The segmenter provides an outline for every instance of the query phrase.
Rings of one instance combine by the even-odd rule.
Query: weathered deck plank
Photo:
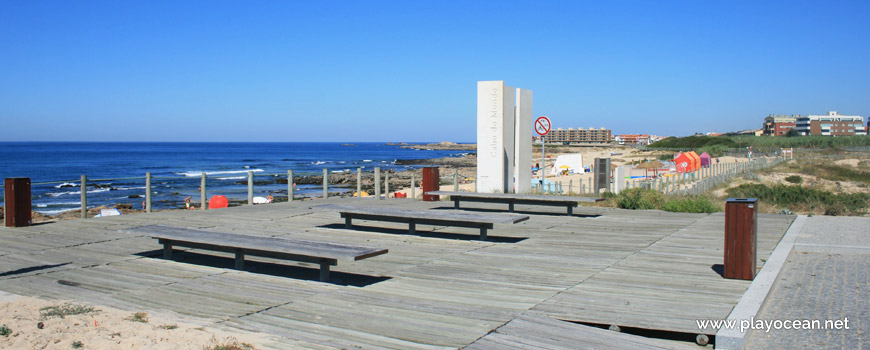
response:
[[[282,337],[278,347],[432,349],[491,346],[521,349],[568,341],[576,349],[581,344],[599,344],[624,335],[576,331],[580,326],[548,320],[544,317],[595,323],[632,325],[685,331],[692,318],[715,319],[732,308],[749,283],[722,279],[712,267],[722,261],[724,216],[580,207],[576,216],[530,215],[529,220],[499,228],[499,236],[516,239],[496,243],[463,238],[477,233],[474,229],[433,226],[427,230],[459,239],[436,239],[404,234],[383,234],[387,230],[402,231],[407,225],[379,222],[377,231],[349,231],[337,227],[338,212],[311,209],[311,205],[338,204],[443,212],[448,203],[395,200],[332,199],[192,212],[180,211],[61,222],[22,229],[0,228],[0,290],[22,294],[115,306],[134,311],[160,310],[212,324],[266,332]],[[349,283],[323,284],[299,277],[317,275],[314,266],[303,262],[276,269],[274,259],[252,257],[251,271],[226,270],[233,254],[219,253],[204,255],[192,251],[180,254],[182,262],[158,260],[160,244],[144,235],[119,234],[117,230],[155,223],[287,239],[387,248],[391,252],[376,259],[346,262],[337,277]],[[787,228],[792,217],[759,215],[759,267]],[[563,335],[538,333],[567,326]],[[499,205],[479,204],[480,208],[504,209]],[[202,264],[183,263],[189,258]],[[507,323],[525,313],[515,324]]]

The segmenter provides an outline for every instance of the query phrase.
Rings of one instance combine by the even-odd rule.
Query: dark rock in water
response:
[[[78,184],[74,184],[64,183],[59,186],[59,188],[66,188],[75,187],[79,187],[79,185]]]
[[[254,180],[254,185],[258,186],[269,185],[273,184],[277,181],[273,180]],[[248,183],[246,179],[241,181],[236,181],[235,184],[243,185],[247,186]],[[286,179],[285,182],[283,183],[286,183]]]
[[[142,198],[142,195],[132,194],[134,195],[129,195],[128,198]]]
[[[341,146],[350,147],[354,147],[357,145],[353,144],[343,144]]]
[[[421,150],[476,150],[476,144],[459,144],[445,141],[445,142],[425,144],[421,145],[410,145],[402,146],[402,148],[416,149]]]
[[[110,184],[94,183],[88,183],[87,185],[90,187],[92,187],[100,189],[107,188],[112,189],[112,187]]]
[[[171,195],[179,195],[179,192],[172,192]]]
[[[126,209],[131,210],[133,209],[133,205],[128,203],[119,203],[114,206],[115,209]]]

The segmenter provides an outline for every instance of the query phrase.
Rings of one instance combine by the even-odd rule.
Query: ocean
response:
[[[108,143],[83,142],[0,142],[0,178],[17,177],[30,177],[32,184],[32,205],[34,211],[49,215],[81,208],[79,184],[82,174],[88,177],[88,208],[119,203],[132,204],[134,209],[141,209],[145,190],[145,172],[152,172],[152,208],[157,209],[175,208],[182,206],[185,198],[190,195],[195,203],[199,201],[199,185],[202,171],[207,173],[207,196],[218,194],[226,196],[231,200],[243,200],[247,198],[247,171],[254,171],[255,196],[286,194],[286,184],[275,183],[272,174],[286,178],[287,170],[293,170],[295,176],[320,175],[325,167],[330,173],[355,172],[358,167],[369,173],[376,167],[400,171],[421,166],[395,165],[396,160],[425,159],[463,155],[464,151],[424,150],[407,149],[384,143]],[[322,187],[315,185],[297,185],[296,196],[322,195]],[[330,192],[352,191],[356,189],[331,186]],[[140,176],[142,179],[115,180]]]

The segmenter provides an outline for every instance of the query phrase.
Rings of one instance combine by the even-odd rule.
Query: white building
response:
[[[795,129],[799,135],[816,135],[837,136],[866,135],[867,131],[861,116],[847,116],[838,114],[836,111],[830,111],[825,115],[810,115],[797,117]]]

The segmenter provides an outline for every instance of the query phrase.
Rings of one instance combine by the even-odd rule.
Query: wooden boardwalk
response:
[[[500,348],[497,328],[505,335],[538,331],[556,319],[693,333],[694,319],[724,319],[750,283],[723,279],[713,268],[722,262],[724,216],[579,207],[575,216],[564,216],[564,209],[517,206],[517,211],[533,210],[529,220],[513,225],[497,225],[489,241],[479,241],[477,229],[419,225],[417,235],[407,235],[407,224],[377,222],[361,230],[345,230],[337,212],[310,209],[321,204],[359,204],[414,209],[452,210],[452,203],[405,200],[332,199],[242,207],[210,211],[176,211],[68,221],[16,229],[0,228],[0,290],[12,293],[106,305],[128,310],[173,312],[194,322],[269,333],[274,336],[278,348],[394,348],[398,349],[475,348]],[[332,272],[332,283],[318,283],[318,265],[251,257],[244,271],[232,270],[233,254],[189,250],[175,253],[174,262],[161,259],[161,245],[147,237],[120,233],[121,229],[156,223],[160,224],[304,240],[386,248],[389,254],[339,265]],[[793,220],[793,216],[759,215],[759,268]],[[589,328],[564,322],[565,340],[589,338]],[[503,211],[502,205],[478,204],[476,210]]]

